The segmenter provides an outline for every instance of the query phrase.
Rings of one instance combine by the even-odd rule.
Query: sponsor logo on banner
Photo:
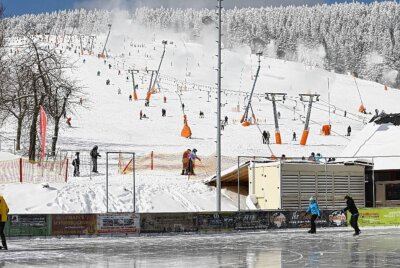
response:
[[[128,213],[110,213],[108,214],[101,214],[97,216],[97,232],[100,234],[132,234],[139,233],[140,227],[140,222],[138,214]]]

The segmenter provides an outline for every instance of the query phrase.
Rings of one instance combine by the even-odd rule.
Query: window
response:
[[[385,190],[386,194],[386,200],[400,200],[400,183],[396,183],[398,184],[386,184]]]

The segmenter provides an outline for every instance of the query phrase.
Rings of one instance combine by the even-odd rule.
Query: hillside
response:
[[[105,175],[104,158],[106,151],[117,151],[133,152],[137,154],[139,167],[136,178],[136,212],[163,211],[194,211],[215,209],[215,190],[202,184],[202,179],[215,173],[213,160],[215,152],[216,126],[215,54],[216,48],[213,34],[195,43],[189,36],[165,31],[160,32],[133,25],[132,21],[123,20],[114,22],[107,49],[109,57],[105,60],[96,56],[103,49],[106,34],[96,35],[94,47],[95,55],[89,55],[86,49],[83,55],[79,55],[79,39],[74,35],[70,43],[61,43],[58,48],[76,64],[77,70],[70,75],[79,79],[84,86],[86,94],[82,106],[66,117],[71,117],[72,128],[64,126],[60,134],[59,148],[65,151],[80,151],[85,162],[88,158],[88,151],[97,144],[102,157],[99,168],[100,175],[89,179],[87,166],[81,178],[69,178],[68,184],[51,184],[48,189],[38,185],[1,184],[0,191],[7,199],[12,213],[25,213],[98,212],[105,211]],[[228,124],[223,131],[222,142],[223,166],[226,168],[235,164],[239,155],[280,156],[295,157],[308,156],[312,151],[327,157],[340,155],[355,135],[362,130],[372,115],[357,112],[361,102],[353,76],[324,71],[313,66],[265,57],[261,57],[261,68],[252,103],[258,123],[245,128],[239,123],[250,92],[257,67],[257,56],[250,54],[250,48],[242,47],[235,49],[223,49],[223,75],[222,115],[228,117]],[[392,88],[385,90],[382,84],[356,79],[363,103],[369,113],[374,111],[399,112],[400,91]],[[110,210],[115,211],[132,211],[132,175],[119,175],[116,166],[110,168]],[[271,102],[264,98],[266,92],[287,93],[286,101],[276,104],[280,115],[279,123],[283,145],[276,144],[272,137],[270,147],[261,142],[261,131],[266,130],[273,134],[275,130]],[[202,160],[199,164],[197,177],[179,176],[181,156],[185,148],[196,148]],[[300,101],[299,94],[320,93],[319,101],[314,103],[311,115],[310,132],[306,146],[299,145],[307,104]],[[158,93],[152,95],[149,107],[145,107],[144,102],[151,74],[145,70],[157,69],[163,49],[162,40],[167,40],[165,58],[161,67]],[[138,85],[138,101],[129,101],[128,97],[132,92],[132,81],[128,70],[132,68],[141,70],[134,76]],[[179,136],[183,125],[182,102],[193,134],[191,140]],[[235,200],[224,194],[222,209],[235,210]],[[329,111],[333,134],[329,136],[320,135],[321,127],[329,122]],[[156,158],[154,171],[149,170],[148,155],[153,151]],[[352,137],[345,136],[348,125],[352,126]],[[149,118],[140,120],[139,115],[141,110]],[[56,37],[51,35],[50,45],[55,46]],[[292,132],[297,132],[297,141],[292,141]],[[166,109],[166,117],[161,116],[162,108]],[[5,129],[12,134],[12,124]],[[199,117],[200,110],[204,112],[204,118]],[[116,164],[115,154],[110,163]],[[110,79],[110,85],[106,85],[106,79]]]

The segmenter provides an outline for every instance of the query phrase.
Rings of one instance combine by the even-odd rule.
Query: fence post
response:
[[[69,161],[69,160],[67,157],[66,164],[66,168],[65,179],[65,183],[67,183],[68,177],[68,169],[69,165],[68,167]]]
[[[153,161],[154,157],[154,154],[152,150],[151,153],[151,170],[155,169],[154,168],[154,159]]]
[[[24,182],[23,181],[22,168],[22,158],[19,159],[19,164],[20,178],[20,183]]]

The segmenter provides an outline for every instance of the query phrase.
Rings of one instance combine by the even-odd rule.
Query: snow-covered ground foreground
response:
[[[0,251],[0,262],[3,267],[29,267],[33,266],[48,267],[143,267],[153,268],[166,267],[184,268],[189,267],[203,268],[214,267],[246,267],[250,268],[261,267],[396,267],[400,265],[399,250],[398,242],[400,238],[400,229],[364,229],[359,237],[353,237],[350,228],[333,229],[324,230],[318,229],[316,235],[308,234],[306,229],[300,229],[285,231],[273,231],[216,235],[205,235],[149,237],[114,238],[50,239],[19,240],[9,240],[9,251]]]
[[[58,48],[78,66],[77,70],[71,75],[80,80],[86,91],[82,106],[67,117],[72,117],[72,128],[64,127],[60,134],[59,149],[71,151],[68,156],[72,157],[74,151],[81,151],[81,157],[88,159],[89,149],[98,144],[103,163],[106,151],[135,151],[138,160],[145,158],[153,151],[156,156],[164,156],[162,165],[156,166],[154,171],[148,171],[149,163],[144,163],[137,175],[136,196],[136,212],[215,210],[215,190],[202,184],[201,180],[216,172],[214,163],[216,131],[215,59],[216,47],[214,39],[210,34],[208,40],[192,41],[183,34],[159,33],[149,29],[143,30],[124,21],[122,26],[114,23],[108,46],[110,58],[105,60],[97,57],[97,53],[102,50],[106,36],[100,34],[95,40],[95,55],[79,55],[73,51],[79,44],[79,38],[73,38],[73,49],[67,50],[68,43],[60,44]],[[247,47],[223,51],[223,74],[222,117],[228,116],[228,124],[222,132],[222,153],[224,157],[224,167],[230,167],[238,155],[280,156],[295,157],[308,156],[311,152],[320,153],[326,157],[342,155],[343,151],[353,137],[359,133],[373,115],[358,113],[361,100],[353,77],[349,75],[340,75],[303,64],[268,58],[261,58],[261,69],[252,104],[258,123],[244,128],[239,122],[247,103],[257,66],[257,59]],[[99,166],[101,175],[91,180],[87,177],[72,178],[65,184],[51,184],[49,188],[44,188],[40,185],[18,184],[0,184],[0,192],[6,197],[11,213],[82,212],[105,212],[105,166]],[[362,101],[368,112],[385,110],[386,113],[399,112],[400,90],[394,89],[384,90],[384,85],[357,79]],[[132,187],[130,175],[119,176],[115,170],[110,173],[110,200],[109,207],[111,211],[132,211]],[[186,148],[197,148],[199,157],[204,160],[205,171],[199,169],[198,175],[188,181],[187,177],[178,175],[181,171],[180,160],[182,153]],[[283,145],[275,144],[274,134],[275,130],[271,102],[263,98],[266,92],[282,92],[288,94],[286,100],[277,104],[280,115],[279,123]],[[311,113],[310,132],[306,146],[299,145],[308,103],[302,103],[299,96],[303,93],[320,93],[319,101],[315,102]],[[165,56],[160,73],[159,92],[152,95],[149,107],[145,107],[144,102],[151,75],[147,70],[157,69],[163,49],[161,42],[168,39]],[[132,92],[132,80],[128,70],[133,68],[141,70],[135,76],[135,82],[139,84],[138,101],[129,101],[128,97]],[[180,136],[183,125],[182,102],[193,134],[190,140]],[[261,143],[261,133],[264,129],[271,133],[271,146]],[[223,196],[222,209],[227,210],[235,209],[235,202]],[[323,137],[320,132],[322,125],[329,124],[329,110],[332,135]],[[353,128],[351,137],[345,135],[349,124]],[[12,134],[14,125],[9,124],[5,133]],[[147,115],[147,119],[139,120],[140,111]],[[292,140],[293,131],[297,133],[297,141]],[[161,116],[162,108],[166,109],[166,117]],[[386,146],[396,149],[397,143]],[[199,117],[200,110],[204,112],[204,118]],[[110,79],[110,85],[106,85],[106,79]],[[163,165],[172,161],[175,165]]]

